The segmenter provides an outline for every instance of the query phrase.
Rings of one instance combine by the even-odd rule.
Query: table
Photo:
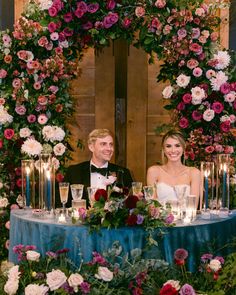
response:
[[[16,245],[20,244],[27,245],[36,245],[39,252],[43,255],[49,250],[54,251],[64,248],[70,248],[69,256],[78,266],[81,261],[87,262],[91,260],[93,251],[102,252],[110,248],[114,241],[119,241],[124,251],[130,253],[131,250],[137,248],[144,249],[146,245],[147,232],[142,227],[124,227],[116,229],[103,229],[98,232],[94,232],[90,233],[89,227],[84,225],[60,224],[54,219],[44,219],[33,216],[31,210],[12,210],[10,221],[11,225],[10,232],[10,239],[9,260],[16,263],[17,258],[12,249]],[[197,267],[200,261],[199,259],[202,254],[210,252],[215,255],[226,255],[236,250],[236,247],[223,247],[232,241],[233,237],[236,237],[236,212],[233,212],[228,218],[222,219],[218,218],[213,220],[202,220],[198,218],[193,224],[186,226],[180,224],[174,227],[168,228],[158,228],[154,230],[153,235],[154,239],[158,240],[158,247],[153,246],[143,254],[148,258],[159,257],[164,259],[168,262],[172,264],[174,251],[179,248],[185,248],[189,253],[187,264],[190,271],[194,271]],[[165,233],[160,237],[160,230]]]

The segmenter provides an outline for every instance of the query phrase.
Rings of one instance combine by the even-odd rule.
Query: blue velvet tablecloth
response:
[[[50,250],[55,251],[59,249],[66,248],[70,249],[69,256],[78,266],[82,258],[86,262],[91,260],[93,251],[102,252],[110,248],[114,241],[119,241],[124,251],[130,253],[131,250],[137,248],[144,249],[146,245],[147,232],[142,227],[125,227],[111,230],[103,229],[101,231],[90,233],[89,227],[82,225],[60,224],[54,219],[46,219],[34,217],[30,211],[26,210],[15,210],[11,212],[11,218],[9,260],[16,263],[17,259],[16,254],[13,253],[13,247],[18,244],[29,245],[36,245],[39,252],[43,254]],[[189,271],[194,271],[198,265],[200,256],[204,253],[210,252],[216,255],[225,255],[236,250],[234,247],[223,247],[227,244],[229,244],[236,235],[236,212],[225,219],[203,220],[199,219],[192,224],[187,226],[180,225],[170,228],[157,228],[153,233],[153,238],[158,241],[158,247],[154,246],[147,250],[144,255],[151,258],[153,257],[165,259],[167,262],[172,263],[174,251],[179,248],[184,248],[189,251],[188,264]],[[164,233],[160,236],[160,230]]]

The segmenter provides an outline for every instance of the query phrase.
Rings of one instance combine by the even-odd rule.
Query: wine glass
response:
[[[175,185],[174,188],[175,193],[178,201],[179,202],[180,210],[180,218],[183,219],[185,215],[186,211],[186,194],[188,187],[188,185]]]
[[[138,196],[142,191],[142,182],[132,182],[132,188],[133,194]]]
[[[144,196],[146,200],[150,200],[155,199],[155,187],[153,186],[143,186],[143,188]]]
[[[69,183],[67,182],[62,182],[60,183],[59,184],[60,199],[63,206],[63,212],[65,215],[65,204],[67,203],[68,199],[69,187]]]
[[[88,194],[90,205],[92,208],[93,206],[95,201],[94,197],[97,190],[97,188],[95,187],[87,187]]]

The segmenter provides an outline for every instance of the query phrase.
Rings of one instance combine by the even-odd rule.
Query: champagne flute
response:
[[[59,184],[60,199],[63,206],[63,212],[65,215],[65,204],[67,203],[68,199],[69,187],[69,183],[65,182],[62,182],[60,183]]]

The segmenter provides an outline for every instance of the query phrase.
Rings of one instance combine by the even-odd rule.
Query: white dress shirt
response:
[[[90,185],[91,187],[95,187],[101,189],[106,189],[107,181],[107,177],[100,174],[101,173],[94,172],[92,173],[90,173]],[[90,166],[93,165],[98,168],[107,168],[108,166],[108,162],[103,165],[104,166],[99,167],[96,165],[91,161],[90,162]]]

